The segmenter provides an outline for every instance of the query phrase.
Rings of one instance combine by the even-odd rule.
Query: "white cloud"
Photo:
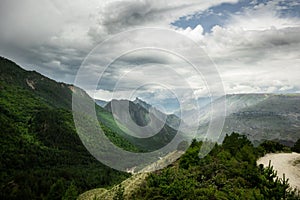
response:
[[[71,1],[41,1],[25,0],[21,2],[13,0],[3,0],[0,7],[0,54],[13,59],[27,68],[34,69],[46,75],[61,81],[72,82],[81,63],[90,50],[99,42],[112,36],[116,33],[139,27],[155,27],[170,28],[192,39],[205,49],[207,53],[217,65],[227,93],[272,92],[281,92],[296,91],[300,89],[299,69],[300,57],[299,53],[300,45],[300,18],[282,17],[278,12],[284,8],[279,5],[279,0],[272,1],[250,8],[246,8],[240,13],[232,14],[223,27],[215,26],[210,33],[204,34],[201,24],[193,28],[184,29],[172,27],[170,24],[183,16],[191,16],[197,12],[205,10],[212,6],[227,2],[234,3],[238,0],[227,0],[207,1],[191,0],[187,1],[177,0],[172,1],[160,0],[128,0],[120,1],[112,0],[98,1],[94,0],[87,3],[83,0]],[[106,72],[105,89],[112,87],[114,82],[122,75],[129,72],[132,67],[140,66],[140,69],[128,75],[122,85],[125,89],[115,92],[121,98],[137,84],[142,84],[153,80],[159,83],[174,84],[178,90],[181,96],[202,96],[208,94],[203,77],[196,75],[181,59],[162,53],[158,54],[147,51],[141,51],[121,58]],[[147,46],[153,46],[163,43],[169,49],[181,48],[185,47],[185,43],[177,38],[162,36],[158,34],[151,35],[154,42],[146,44],[143,35],[136,34],[125,40],[121,39],[110,45],[102,48],[103,52],[98,52],[101,56],[93,58],[96,62],[88,69],[93,73],[103,68],[104,61],[113,59],[111,54],[133,47],[135,43],[143,43]],[[184,92],[184,87],[180,87],[181,81],[174,81],[174,75],[165,72],[162,67],[169,64],[180,76],[176,79],[187,81],[188,87],[194,89],[194,93]],[[111,91],[105,90],[98,90],[97,97],[107,100],[111,97]],[[196,57],[203,53],[191,48],[189,57]],[[145,75],[147,63],[151,65],[149,73]],[[166,98],[161,94],[156,96],[157,99]],[[158,92],[153,88],[148,88],[149,92]],[[214,79],[209,74],[207,78]],[[92,78],[87,76],[87,80]]]
[[[261,3],[257,5],[252,8],[246,8],[241,15],[232,15],[230,23],[229,22],[228,27],[232,28],[236,28],[246,30],[258,30],[275,29],[279,29],[291,27],[299,27],[300,23],[299,19],[295,18],[286,18],[280,17],[280,11],[286,7],[278,5],[283,0],[273,0],[266,3]]]
[[[224,0],[206,1],[191,0],[187,1],[175,0],[171,1],[161,0],[108,0],[99,7],[98,12],[95,16],[97,23],[90,27],[89,34],[95,42],[101,41],[108,35],[139,27],[149,27],[172,28],[171,23],[179,19],[180,17],[192,15],[197,12],[205,10],[214,5],[217,5],[225,2],[230,3],[234,3],[238,0]]]
[[[290,92],[300,87],[300,79],[298,75],[300,71],[299,65],[300,61],[300,55],[298,52],[300,48],[300,20],[295,18],[281,18],[277,12],[278,8],[278,1],[274,1],[266,4],[261,4],[254,9],[246,9],[245,12],[232,16],[228,23],[225,27],[216,26],[212,29],[212,33],[204,35],[201,41],[203,43],[208,54],[217,65],[224,83],[227,93],[278,92]]]
[[[159,27],[170,27],[171,22],[176,21],[179,17],[192,14],[223,2],[237,2],[237,0],[227,0],[205,1],[192,0],[186,1],[177,0],[173,1],[149,0],[125,0],[121,1],[111,0],[104,0],[100,1],[94,0],[87,2],[83,0],[70,1],[46,0],[42,1],[26,0],[22,1],[10,0],[2,0],[0,8],[0,54],[14,60],[29,69],[35,68],[41,72],[53,78],[65,81],[62,76],[63,71],[52,69],[45,69],[46,65],[53,60],[57,60],[64,64],[60,67],[70,68],[66,71],[70,71],[73,77],[80,64],[89,51],[99,42],[107,38],[116,33],[138,27],[152,26]],[[69,64],[64,63],[67,59]]]
[[[198,25],[193,29],[189,27],[185,29],[180,28],[176,30],[180,33],[190,38],[196,42],[201,42],[201,41],[203,38],[203,28],[200,24]]]

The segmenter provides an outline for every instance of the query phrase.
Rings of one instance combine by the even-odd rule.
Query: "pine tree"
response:
[[[297,140],[299,141],[297,141],[292,149],[292,151],[299,153],[300,153],[300,139]]]
[[[47,200],[61,200],[64,193],[65,192],[64,183],[63,179],[60,179],[52,185],[49,192],[47,196]]]
[[[76,200],[78,195],[78,191],[76,186],[74,182],[72,182],[66,191],[63,197],[62,196],[62,200]]]
[[[277,177],[277,171],[275,171],[271,165],[271,160],[269,163],[269,166],[263,169],[261,170],[263,170],[261,178],[261,182],[260,191],[263,195],[265,199],[286,199],[286,196],[288,192],[289,186],[288,179],[285,179],[285,175],[283,175],[283,179]]]

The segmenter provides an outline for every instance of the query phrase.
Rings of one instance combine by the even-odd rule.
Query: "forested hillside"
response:
[[[75,130],[71,109],[72,101],[72,90],[74,90],[74,86],[62,83],[58,83],[36,72],[30,72],[22,69],[14,63],[4,58],[0,58],[0,129],[1,141],[0,150],[1,154],[0,159],[0,199],[47,199],[51,200],[64,198],[67,199],[74,199],[76,195],[86,190],[97,187],[106,187],[119,182],[130,175],[117,171],[103,165],[89,154],[81,142]],[[119,146],[129,150],[137,150],[133,145],[108,128],[102,125],[105,130],[108,137]],[[103,111],[101,107],[97,107],[98,110]]]
[[[205,158],[200,159],[198,155],[202,142],[194,140],[190,147],[182,157],[176,162],[170,166],[162,170],[156,172],[149,175],[145,182],[141,186],[129,199],[194,199],[220,199],[224,200],[239,199],[299,199],[298,192],[290,188],[287,179],[276,179],[276,174],[271,165],[266,169],[261,166],[257,166],[256,161],[259,157],[269,152],[289,151],[289,148],[274,142],[266,142],[256,148],[252,144],[245,136],[234,133],[226,136],[222,145],[215,145],[214,149]]]

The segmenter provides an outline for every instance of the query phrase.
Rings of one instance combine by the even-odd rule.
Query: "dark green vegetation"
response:
[[[291,149],[295,152],[300,153],[300,138],[295,144],[293,148]]]
[[[31,72],[23,70],[14,63],[4,58],[0,58],[0,127],[1,143],[0,150],[1,154],[0,159],[0,199],[73,199],[78,194],[93,188],[110,186],[123,180],[129,176],[128,174],[116,171],[103,165],[93,158],[85,148],[81,142],[75,130],[71,109],[72,93],[74,86],[62,83],[58,83],[35,72]],[[138,150],[130,143],[121,137],[112,130],[102,124],[102,128],[106,130],[106,135],[116,144],[121,147],[128,150]],[[97,107],[99,112],[107,113],[102,108]]]
[[[268,152],[279,151],[283,150],[280,144],[273,142],[269,143],[267,142],[256,148],[252,144],[245,136],[234,133],[229,136],[227,134],[222,145],[216,145],[210,153],[205,158],[200,159],[198,155],[202,142],[193,141],[190,147],[180,159],[172,165],[162,170],[152,174],[148,177],[145,184],[134,194],[133,199],[224,199],[279,199],[298,199],[296,195],[297,191],[290,190],[287,180],[284,180],[276,178],[276,173],[271,166],[265,168],[256,165],[256,159]]]

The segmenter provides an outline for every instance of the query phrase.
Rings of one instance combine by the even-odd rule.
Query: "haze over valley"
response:
[[[40,200],[106,200],[202,199],[300,199],[299,177],[300,149],[300,2],[292,0],[186,0],[161,1],[153,0],[79,0],[69,1],[50,0],[32,1],[1,0],[0,8],[0,199],[11,200],[21,199]]]

